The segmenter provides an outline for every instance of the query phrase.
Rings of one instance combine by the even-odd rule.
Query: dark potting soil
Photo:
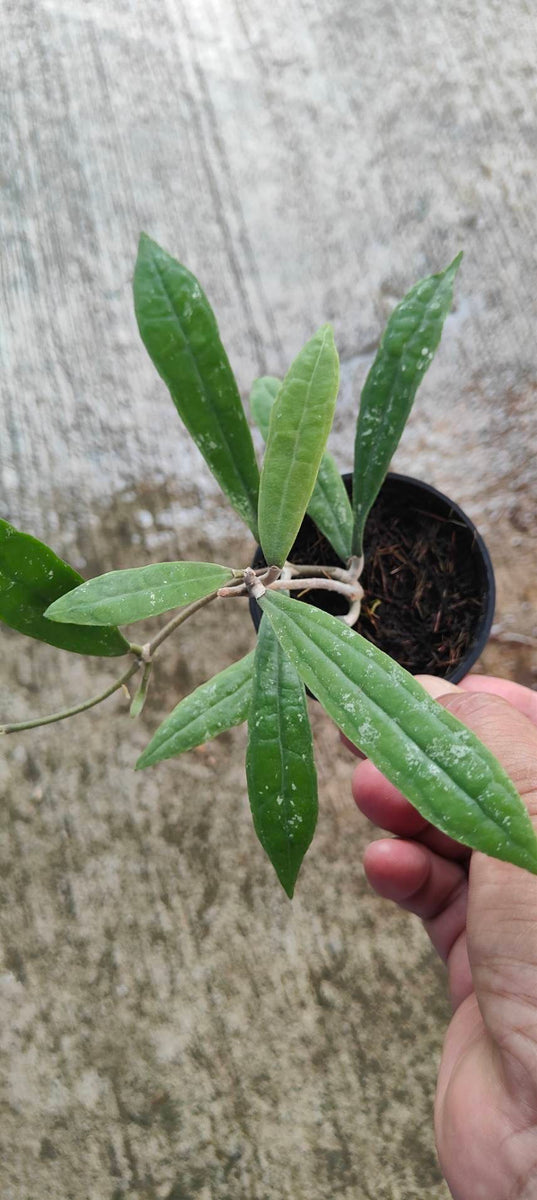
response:
[[[473,541],[470,531],[454,516],[450,519],[418,507],[401,509],[400,497],[383,490],[377,499],[368,519],[365,536],[365,564],[361,579],[365,593],[356,630],[414,674],[429,673],[443,676],[461,661],[472,643],[483,605],[480,582],[471,552]],[[290,561],[338,565],[340,561],[329,543],[306,516],[299,538],[290,556]],[[302,598],[335,614],[343,614],[348,607],[344,598],[336,593],[311,591]]]

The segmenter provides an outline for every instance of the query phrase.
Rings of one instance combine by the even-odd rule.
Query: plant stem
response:
[[[268,590],[302,591],[315,590],[329,590],[338,592],[346,596],[350,603],[349,613],[342,619],[349,623],[354,623],[358,618],[363,590],[360,584],[356,579],[351,582],[344,582],[337,578],[316,578],[308,575],[301,578],[290,579],[283,577],[275,580],[270,577],[272,568],[260,580],[251,569],[247,569],[244,574],[244,591],[258,600]],[[287,563],[282,572],[284,576],[290,573],[292,565]],[[221,588],[219,594],[223,596],[229,595],[231,591],[227,588]],[[242,589],[237,594],[243,593]]]
[[[147,686],[149,675],[148,667],[156,650],[171,633],[198,610],[208,604],[218,596],[218,589],[211,593],[183,609],[163,627],[154,638],[143,646],[133,643],[129,645],[130,652],[136,655],[136,660],[122,676],[101,693],[77,705],[42,718],[10,724],[0,725],[0,735],[23,731],[57,722],[78,714],[97,705],[118,690],[144,665],[146,669],[141,686]],[[236,582],[237,586],[242,585],[242,571]]]
[[[321,590],[329,590],[338,592],[354,600],[357,592],[357,585],[343,582],[335,578],[322,578],[302,577],[304,578],[286,579],[279,579],[267,585],[268,590],[292,590],[296,591]]]
[[[164,626],[155,637],[142,648],[142,658],[144,662],[149,662],[153,656],[156,650],[161,644],[165,640],[185,621],[197,611],[215,599],[218,595],[218,588],[208,595],[194,602],[183,609]],[[242,579],[237,579],[238,586],[242,583]]]
[[[338,587],[334,582],[331,589],[340,591],[350,597],[349,611],[341,619],[351,627],[356,623],[360,614],[364,591],[359,581],[364,565],[364,560],[363,556],[352,555],[348,560],[346,568],[286,563],[285,567],[291,576],[306,578],[310,579],[309,587],[313,586],[310,580],[322,572],[328,581],[338,581],[340,585],[345,585]],[[316,583],[317,587],[329,588],[329,583]],[[296,588],[296,584],[291,586]]]
[[[345,568],[341,568],[332,566],[325,566],[321,564],[297,564],[286,562],[285,568],[290,570],[292,576],[307,577],[311,576],[315,577],[322,573],[326,577],[350,583],[358,581],[363,567],[363,560],[354,557],[349,560],[349,567]]]
[[[137,659],[123,675],[103,692],[75,706],[44,717],[6,725],[0,725],[0,735],[8,734],[26,730],[46,725],[60,721],[75,715],[97,705],[122,687],[140,668],[141,662]]]

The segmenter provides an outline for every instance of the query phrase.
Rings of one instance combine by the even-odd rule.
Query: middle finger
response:
[[[471,851],[432,826],[410,803],[394,785],[389,782],[369,760],[364,760],[355,768],[352,778],[352,791],[355,802],[362,813],[377,826],[400,837],[418,840],[441,856],[462,862],[468,862]]]

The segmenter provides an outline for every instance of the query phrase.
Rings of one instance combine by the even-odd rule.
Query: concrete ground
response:
[[[475,518],[490,545],[498,580],[498,619],[507,631],[537,634],[534,540],[537,289],[535,285],[536,20],[526,0],[414,4],[413,0],[272,0],[6,0],[3,24],[2,251],[3,401],[0,413],[0,515],[48,541],[86,575],[166,557],[245,561],[251,546],[188,441],[136,334],[130,288],[138,232],[143,228],[195,270],[211,297],[244,395],[255,374],[282,372],[304,340],[326,319],[333,322],[344,370],[331,447],[348,470],[357,397],[390,308],[416,278],[443,265],[462,247],[466,254],[441,349],[421,389],[395,465],[445,489]],[[370,894],[360,856],[372,832],[349,799],[351,761],[323,713],[312,707],[321,795],[320,824],[292,905],[280,890],[250,827],[242,762],[246,732],[238,728],[201,751],[136,776],[131,764],[176,698],[253,645],[253,631],[238,602],[208,621],[200,614],[162,657],[146,712],[135,725],[121,696],[73,722],[6,739],[0,762],[0,936],[1,1200],[325,1200],[447,1200],[434,1153],[431,1113],[439,1051],[448,1014],[443,975],[418,924]],[[44,713],[91,694],[114,677],[114,664],[72,657],[3,631],[0,720]],[[537,655],[526,647],[491,642],[481,667],[534,685]]]

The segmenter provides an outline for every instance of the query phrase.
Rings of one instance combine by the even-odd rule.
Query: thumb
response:
[[[515,1074],[517,1088],[530,1076],[537,1080],[537,877],[521,869],[474,851],[471,860],[469,882],[467,924],[467,948],[477,999],[486,1028],[499,1049],[507,1071]],[[509,775],[528,809],[533,825],[537,830],[537,729],[527,717],[497,695],[478,692],[452,692],[437,697],[440,703],[471,729],[493,752]]]

